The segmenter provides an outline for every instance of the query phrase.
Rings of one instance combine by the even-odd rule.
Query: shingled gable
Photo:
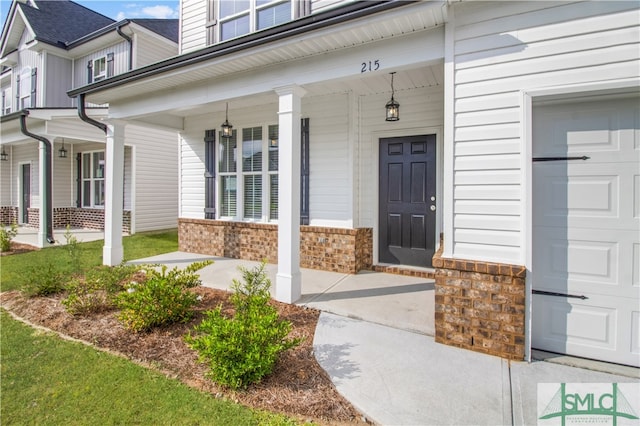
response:
[[[29,25],[34,32],[36,40],[67,50],[77,46],[93,38],[114,30],[119,26],[123,26],[130,23],[134,23],[176,43],[178,42],[179,23],[178,19],[126,19],[118,22],[72,1],[66,0],[52,0],[40,1],[34,0],[33,2],[17,3],[15,8],[20,8]],[[69,23],[69,25],[61,25],[60,22]]]
[[[37,8],[24,3],[18,5],[34,32],[36,40],[49,44],[64,48],[73,41],[98,30],[115,22],[114,20],[71,1],[62,0],[35,1]]]

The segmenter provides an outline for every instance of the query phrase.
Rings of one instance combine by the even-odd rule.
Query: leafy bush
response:
[[[265,376],[271,373],[280,353],[299,344],[300,339],[286,339],[292,327],[290,322],[280,319],[276,309],[269,303],[270,297],[269,290],[271,283],[266,275],[264,262],[259,266],[251,270],[242,267],[243,283],[233,279],[232,288],[234,292],[230,298],[235,308],[235,315],[229,318],[224,317],[221,305],[214,310],[206,312],[206,317],[194,330],[195,334],[186,335],[186,340],[190,347],[199,353],[200,361],[209,365],[209,376],[220,384],[234,389],[243,388],[252,383],[258,382]]]
[[[163,265],[160,272],[152,267],[143,268],[147,275],[147,281],[130,285],[126,292],[120,293],[116,299],[117,305],[122,309],[118,317],[125,327],[137,332],[148,330],[153,327],[178,322],[185,322],[193,316],[192,308],[197,304],[197,295],[187,290],[200,284],[200,279],[196,271],[212,263],[211,261],[193,263],[183,270],[179,270],[177,267],[167,272],[167,266]]]
[[[69,277],[61,268],[58,263],[49,262],[44,266],[39,265],[31,268],[26,272],[27,279],[24,290],[27,295],[31,297],[38,296],[45,296],[61,292],[65,289],[65,284]]]
[[[84,278],[73,278],[66,286],[69,295],[62,302],[68,312],[74,315],[81,315],[115,308],[117,294],[123,290],[125,283],[141,268],[133,265],[122,265],[111,267],[102,265],[91,269],[85,274]]]
[[[17,225],[14,221],[9,228],[0,227],[0,252],[10,251],[11,247],[11,240],[17,235],[18,229]]]

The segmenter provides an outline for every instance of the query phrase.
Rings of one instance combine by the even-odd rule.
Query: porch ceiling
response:
[[[229,78],[236,74],[325,54],[336,51],[422,31],[442,25],[446,19],[445,0],[438,0],[413,3],[377,14],[329,26],[293,37],[276,39],[275,41],[228,55],[222,55],[210,60],[180,67],[170,71],[162,72],[100,91],[88,93],[86,98],[88,102],[100,104],[107,103],[121,103],[142,96],[146,93],[177,91],[181,88],[201,82]],[[374,76],[331,82],[305,87],[312,95],[351,90],[361,93],[377,93],[381,87],[389,86],[387,73]],[[395,86],[397,90],[401,90],[432,85],[441,83],[441,73],[437,67],[431,71],[411,70],[396,77]],[[176,107],[168,106],[167,113],[171,109],[173,114],[182,115]],[[253,97],[252,103],[256,104],[257,98]]]

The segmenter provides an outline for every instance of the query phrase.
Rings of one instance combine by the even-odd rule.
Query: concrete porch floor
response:
[[[18,229],[18,233],[12,241],[19,243],[26,244],[38,247],[38,228],[20,226]],[[71,228],[72,235],[76,237],[78,242],[87,242],[105,239],[103,230]],[[67,242],[65,236],[66,228],[58,228],[53,230],[53,235],[56,242],[54,245],[65,245]]]
[[[363,271],[354,275],[308,269],[302,269],[302,297],[296,304],[312,307],[322,311],[413,332],[430,335],[434,335],[434,280],[368,271]],[[203,285],[208,287],[229,290],[233,279],[241,279],[240,266],[251,268],[260,262],[226,258],[181,252],[174,252],[129,262],[134,264],[151,263],[164,264],[171,268],[175,266],[182,268],[193,262],[210,259],[215,262],[200,271],[200,275]],[[266,267],[267,273],[272,282],[272,294],[275,290],[277,265],[269,263]]]

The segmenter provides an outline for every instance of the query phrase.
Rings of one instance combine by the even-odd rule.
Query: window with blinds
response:
[[[237,178],[236,174],[237,168],[236,162],[237,152],[237,131],[233,129],[232,138],[224,138],[220,137],[219,150],[219,165],[218,169],[220,178],[220,189],[219,193],[220,201],[220,213],[221,217],[235,217],[237,214]]]
[[[276,220],[278,216],[278,125],[268,125],[243,128],[238,131],[234,130],[232,138],[219,138],[218,149],[218,183],[219,217],[240,219],[255,221],[263,221]]]

